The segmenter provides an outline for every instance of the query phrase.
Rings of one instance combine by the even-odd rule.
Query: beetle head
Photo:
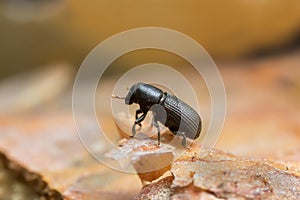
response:
[[[137,83],[133,85],[129,90],[125,98],[125,104],[130,105],[134,103],[137,103],[136,95],[136,91],[140,86],[143,83]]]

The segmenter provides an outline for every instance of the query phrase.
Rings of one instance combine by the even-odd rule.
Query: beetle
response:
[[[202,127],[202,123],[201,119],[199,115],[194,109],[184,102],[175,96],[167,93],[158,88],[148,84],[142,83],[137,83],[132,85],[124,99],[126,105],[130,105],[134,103],[139,104],[140,108],[136,110],[135,117],[135,121],[132,127],[132,134],[134,138],[136,131],[136,125],[142,126],[141,123],[145,118],[148,112],[152,111],[153,115],[152,124],[157,128],[158,144],[160,146],[160,130],[158,122],[162,123],[165,126],[175,135],[182,136],[182,145],[186,148],[186,139],[189,138],[193,140],[199,137]],[[153,106],[158,105],[160,106]]]

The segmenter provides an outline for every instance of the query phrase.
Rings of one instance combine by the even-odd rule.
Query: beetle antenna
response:
[[[125,99],[125,97],[120,97],[116,95],[112,95],[112,98],[117,99]]]

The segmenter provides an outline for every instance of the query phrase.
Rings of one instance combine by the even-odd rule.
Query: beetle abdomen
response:
[[[173,95],[167,94],[165,99],[162,103],[162,105],[165,109],[167,114],[167,118],[165,124],[175,135],[177,132],[181,132],[185,134],[185,136],[191,139],[195,139],[195,138],[199,137],[202,128],[202,124],[201,119],[198,113],[192,108],[190,106]]]

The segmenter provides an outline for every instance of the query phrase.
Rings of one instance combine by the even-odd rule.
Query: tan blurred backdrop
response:
[[[236,59],[264,51],[272,51],[292,43],[298,36],[300,29],[300,2],[296,0],[288,0],[284,1],[278,0],[248,1],[242,0],[222,1],[211,0],[199,1],[181,1],[177,0],[153,1],[105,1],[93,0],[87,1],[79,0],[75,1],[59,0],[50,1],[20,0],[2,0],[0,4],[0,77],[4,77],[16,72],[20,72],[29,68],[38,67],[58,61],[66,61],[71,63],[77,68],[91,49],[106,38],[119,32],[134,28],[149,26],[162,27],[174,29],[190,36],[198,41],[214,59]],[[125,61],[143,59],[143,55],[137,55]]]

